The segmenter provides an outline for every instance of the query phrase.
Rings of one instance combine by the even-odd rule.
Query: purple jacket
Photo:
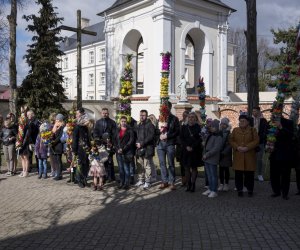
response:
[[[48,147],[48,146],[43,143],[40,137],[40,136],[39,134],[36,140],[35,147],[35,155],[36,155],[38,159],[47,159]]]

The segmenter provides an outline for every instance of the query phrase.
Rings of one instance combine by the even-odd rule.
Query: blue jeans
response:
[[[116,155],[116,156],[119,168],[120,182],[121,185],[129,185],[130,183],[130,164],[129,162],[125,162],[123,156],[119,154]]]
[[[207,174],[209,185],[209,190],[212,191],[217,192],[218,179],[217,172],[217,165],[210,164],[206,162],[205,163],[205,170]]]
[[[174,184],[175,182],[175,161],[174,163],[175,155],[175,145],[167,145],[165,141],[160,141],[160,142],[157,147],[157,152],[159,160],[160,165],[162,182],[165,183]],[[166,158],[167,156],[169,167],[167,172]]]
[[[44,174],[46,177],[47,173],[47,159],[38,159],[39,173],[40,175]]]

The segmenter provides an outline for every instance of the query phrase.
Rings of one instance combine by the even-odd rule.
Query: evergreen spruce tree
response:
[[[274,44],[282,44],[280,49],[280,53],[276,55],[269,55],[269,57],[272,61],[277,62],[276,66],[269,70],[270,75],[278,77],[276,80],[270,81],[269,86],[273,87],[277,87],[280,82],[280,77],[283,72],[284,66],[288,63],[291,68],[289,74],[289,91],[290,93],[297,90],[297,84],[299,76],[297,76],[297,69],[298,65],[297,60],[297,53],[295,43],[298,31],[297,26],[291,27],[286,30],[280,29],[279,28],[276,32],[273,28],[271,31],[274,36]]]
[[[28,46],[27,54],[24,56],[30,68],[29,72],[18,91],[18,106],[22,106],[25,105],[35,110],[37,117],[48,117],[49,113],[55,111],[64,111],[61,103],[65,100],[64,89],[61,83],[63,82],[63,76],[59,73],[60,69],[58,65],[60,61],[60,57],[64,54],[59,48],[59,43],[63,38],[59,36],[60,30],[57,26],[62,22],[63,18],[59,18],[55,12],[56,7],[52,7],[52,0],[36,0],[36,4],[41,5],[39,12],[39,16],[34,15],[22,16],[26,21],[33,23],[28,25],[27,30],[32,32],[35,34],[32,38],[33,43]]]

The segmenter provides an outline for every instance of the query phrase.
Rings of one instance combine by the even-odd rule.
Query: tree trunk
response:
[[[252,115],[253,106],[254,107],[259,105],[259,95],[258,72],[258,62],[257,43],[256,16],[257,18],[256,5],[256,0],[245,0],[247,8],[247,31],[245,32],[247,43],[247,90],[248,94],[247,98],[248,108],[248,115]]]
[[[9,16],[7,17],[9,22],[10,36],[10,40],[9,44],[10,48],[9,71],[9,77],[10,95],[10,99],[9,106],[10,112],[16,114],[17,89],[17,81],[16,60],[16,31],[17,21],[16,23],[17,17],[17,0],[11,0],[11,12]]]

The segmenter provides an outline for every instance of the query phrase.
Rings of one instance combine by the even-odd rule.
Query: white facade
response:
[[[125,55],[129,53],[134,55],[132,62],[134,78],[139,83],[135,91],[141,94],[135,94],[134,97],[144,96],[150,98],[149,102],[155,106],[159,106],[161,59],[160,52],[172,52],[170,79],[170,97],[176,99],[177,86],[180,81],[181,75],[185,75],[187,80],[190,84],[189,94],[196,94],[196,87],[199,76],[203,76],[206,86],[207,96],[218,97],[222,100],[227,100],[228,85],[228,68],[227,45],[228,16],[232,10],[219,1],[162,0],[136,0],[132,1],[117,1],[112,7],[100,14],[105,17],[104,31],[96,31],[105,33],[105,40],[98,43],[94,43],[82,47],[82,70],[83,100],[94,99],[109,99],[118,96],[120,81],[125,63]],[[66,93],[69,99],[74,99],[76,95],[76,49],[65,51],[66,55],[62,60],[62,73],[69,82],[65,81]],[[106,61],[100,54],[105,49]],[[67,58],[68,67],[64,69],[65,57]]]
[[[101,42],[97,43],[82,47],[82,100],[102,100],[106,99],[105,96],[106,83],[105,76],[105,42]],[[69,51],[65,51],[65,54],[62,58],[62,63],[61,67],[64,78],[64,83],[65,93],[68,99],[76,99],[77,95],[77,51],[78,50],[74,49]]]

